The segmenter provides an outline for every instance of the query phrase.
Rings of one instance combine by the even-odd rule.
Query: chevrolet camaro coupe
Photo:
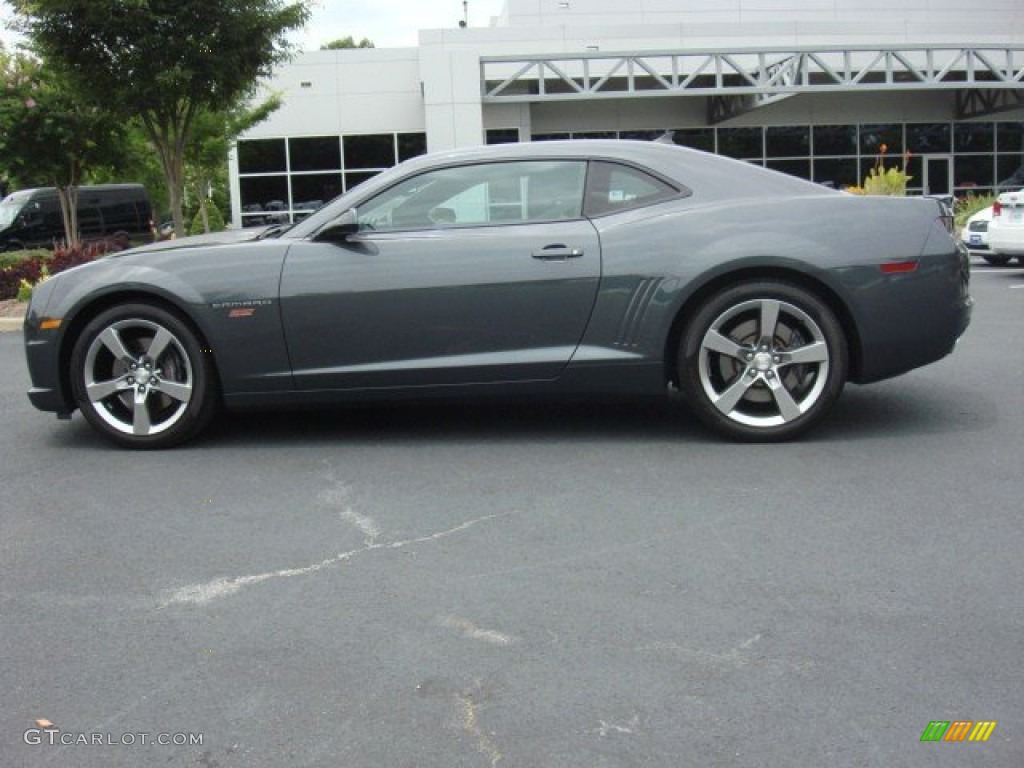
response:
[[[66,419],[77,408],[98,431],[125,447],[164,448],[198,435],[221,406],[229,409],[318,406],[386,398],[483,395],[646,395],[679,390],[700,420],[727,437],[750,441],[780,441],[802,433],[825,417],[847,382],[868,383],[900,374],[948,355],[970,321],[968,262],[939,203],[930,199],[858,197],[730,159],[657,142],[581,141],[514,144],[433,154],[408,161],[355,188],[292,227],[165,242],[125,251],[57,275],[36,287],[25,321],[32,404]]]

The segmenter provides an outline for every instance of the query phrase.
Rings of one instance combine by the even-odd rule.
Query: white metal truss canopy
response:
[[[625,53],[588,53],[545,56],[531,55],[481,57],[482,99],[487,103],[562,101],[580,99],[698,96],[710,97],[709,120],[713,122],[801,93],[944,90],[988,92],[988,98],[958,98],[958,109],[975,117],[983,109],[1019,107],[1024,86],[1024,45],[988,46],[909,46],[781,48]]]

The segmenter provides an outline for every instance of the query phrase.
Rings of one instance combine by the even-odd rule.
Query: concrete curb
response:
[[[23,329],[24,318],[20,317],[9,317],[7,318],[0,318],[0,332],[19,332]]]

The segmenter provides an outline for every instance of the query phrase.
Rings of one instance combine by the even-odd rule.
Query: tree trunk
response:
[[[142,114],[143,125],[159,156],[168,187],[169,201],[176,237],[182,237],[187,234],[184,222],[183,208],[184,188],[184,155],[186,136],[191,120],[191,109],[187,114],[172,120],[159,121],[154,115]]]
[[[57,190],[65,236],[65,246],[71,249],[78,248],[81,244],[78,222],[77,208],[78,190],[77,186],[70,185],[66,186],[58,186]]]
[[[183,185],[181,165],[179,163],[177,168],[164,168],[167,178],[169,197],[169,201],[176,237],[184,237],[187,233],[184,223],[183,204]]]
[[[201,179],[198,188],[199,209],[204,230],[205,233],[209,234],[211,230],[210,225],[208,204],[209,199],[206,193],[209,189],[210,185],[205,179]]]

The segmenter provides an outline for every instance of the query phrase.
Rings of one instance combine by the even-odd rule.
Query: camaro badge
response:
[[[211,303],[211,308],[215,310],[228,310],[227,318],[231,319],[247,318],[254,316],[257,308],[261,306],[269,306],[273,304],[273,300],[267,299],[257,299],[253,300],[231,301]]]

